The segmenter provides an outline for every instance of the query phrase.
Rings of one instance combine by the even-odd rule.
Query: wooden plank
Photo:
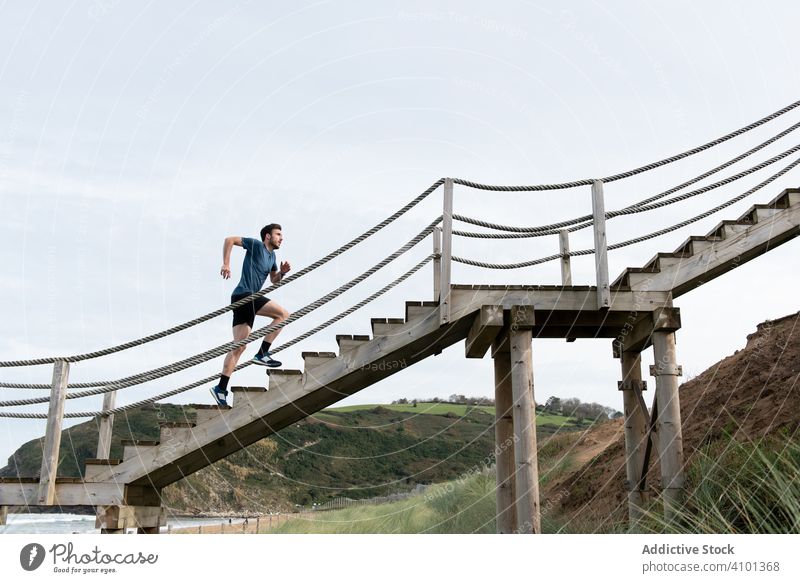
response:
[[[482,306],[477,315],[468,334],[465,344],[465,353],[467,358],[483,358],[489,348],[497,335],[503,327],[503,310],[502,306]]]
[[[461,286],[454,286],[451,293],[451,317],[453,321],[479,310],[482,305],[501,305],[506,309],[510,309],[512,305],[530,305],[537,311],[580,311],[595,312],[596,288],[586,286],[582,289],[553,286],[546,288],[534,286],[512,286],[508,288],[491,286],[474,289],[466,289]],[[636,292],[618,291],[612,295],[609,311],[632,312],[649,312],[660,306],[672,306],[672,298],[670,292],[641,290]]]
[[[58,360],[54,364],[50,397],[40,476],[40,481],[37,500],[38,505],[50,505],[54,503],[55,495],[55,489],[58,466],[62,423],[64,411],[64,405],[67,389],[69,370],[70,365],[67,361]]]
[[[112,482],[98,484],[94,483],[88,484],[73,481],[66,483],[59,480],[56,485],[53,505],[70,506],[94,506],[98,504],[122,504],[124,500],[124,484],[116,484]],[[6,482],[0,483],[0,501],[3,505],[28,507],[37,505],[39,483],[35,482],[10,483]]]
[[[514,451],[516,468],[515,477],[515,489],[517,516],[517,532],[525,534],[541,533],[538,476],[537,446],[533,389],[532,352],[532,334],[530,329],[513,329],[509,332],[513,405]]]
[[[513,415],[513,407],[510,354],[500,352],[494,359],[495,408],[496,414],[495,429],[496,509],[496,528],[498,534],[511,534],[517,530],[517,511],[515,503],[516,495],[514,471],[515,467]]]
[[[444,324],[449,322],[451,317],[451,302],[450,298],[451,290],[451,269],[452,247],[452,226],[453,204],[453,183],[452,178],[445,178],[443,193],[442,248],[440,288],[440,323]]]
[[[98,442],[96,458],[108,458],[110,454],[111,442],[113,428],[114,414],[100,416],[100,421]],[[104,394],[102,407],[102,411],[109,411],[115,407],[116,395],[117,391],[112,391]]]
[[[561,270],[562,284],[565,286],[572,286],[571,267],[571,263],[569,253],[570,249],[569,242],[569,230],[565,228],[559,231],[559,250],[562,255],[560,262]]]
[[[606,226],[604,204],[603,183],[599,180],[595,180],[592,185],[592,205],[594,224],[593,222],[597,292],[597,309],[604,309],[609,308],[611,304],[608,269]]]

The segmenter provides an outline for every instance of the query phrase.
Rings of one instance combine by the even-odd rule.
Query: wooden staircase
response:
[[[631,313],[638,317],[632,336],[642,336],[642,350],[663,310],[672,310],[672,299],[800,234],[800,189],[787,189],[768,204],[756,204],[735,221],[722,221],[705,236],[691,236],[672,253],[659,253],[642,267],[628,267],[612,284],[611,306],[598,310],[596,286],[528,285],[450,285],[450,321],[441,325],[439,302],[423,301],[405,302],[405,318],[373,318],[370,322],[372,335],[336,335],[338,352],[302,352],[303,370],[268,369],[268,387],[233,387],[233,406],[198,405],[194,423],[162,423],[159,441],[125,442],[122,460],[87,460],[84,479],[58,478],[56,495],[59,505],[159,504],[157,493],[160,489],[434,354],[466,338],[465,357],[482,358],[494,337],[509,328],[508,312],[519,306],[530,307],[535,338],[618,338],[621,330],[631,327]],[[37,478],[0,479],[3,504],[26,505],[36,499]]]
[[[642,267],[628,267],[611,285],[612,290],[671,290],[673,298],[681,295],[797,236],[800,232],[800,189],[794,188],[785,190],[768,204],[755,204],[736,220],[723,220],[704,236],[691,236],[672,253],[658,253]]]

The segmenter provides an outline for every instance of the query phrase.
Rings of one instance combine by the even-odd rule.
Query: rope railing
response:
[[[739,195],[705,212],[666,228],[632,239],[622,242],[608,245],[607,249],[612,250],[621,248],[651,239],[676,230],[705,218],[751,195],[792,169],[800,163],[800,157],[782,169],[754,187]],[[592,248],[565,253],[559,253],[529,261],[505,264],[482,262],[455,256],[451,257],[453,261],[473,266],[491,269],[515,269],[534,266],[561,258],[565,256],[578,256],[594,254],[596,250]]]
[[[187,329],[216,317],[245,304],[293,281],[320,267],[371,236],[391,223],[415,206],[443,184],[444,179],[439,179],[418,196],[396,212],[359,236],[294,274],[286,277],[280,282],[244,298],[223,308],[214,311],[200,317],[163,331],[132,341],[112,347],[88,353],[62,357],[50,357],[22,360],[0,361],[0,367],[17,367],[53,364],[57,361],[63,361],[72,363],[108,355],[145,344]]]
[[[247,344],[287,325],[315,310],[364,280],[395,259],[412,248],[433,231],[434,227],[442,220],[440,215],[406,244],[360,275],[340,287],[291,314],[287,319],[279,323],[266,326],[253,332],[245,339],[228,342],[217,347],[189,358],[142,373],[107,383],[105,386],[86,391],[67,393],[65,398],[70,399],[99,395],[163,377],[210,360],[231,350]],[[0,407],[30,405],[49,402],[49,397],[0,401]],[[67,386],[74,388],[84,388],[82,383],[75,383]]]
[[[760,126],[800,106],[799,100],[777,111],[748,125],[702,145],[673,156],[624,172],[605,177],[600,179],[603,183],[607,183],[634,176],[688,157],[711,148]],[[525,186],[512,186],[490,185],[454,178],[452,182],[468,187],[483,190],[510,192],[543,191],[565,189],[583,186],[591,186],[595,179],[586,179],[562,183]]]
[[[799,144],[773,157],[747,169],[716,182],[669,199],[653,203],[667,195],[681,189],[686,186],[708,176],[712,173],[729,165],[728,163],[718,167],[714,171],[705,173],[681,185],[618,210],[605,212],[606,219],[643,212],[660,208],[700,195],[736,181],[751,174],[763,169],[788,156],[800,150]],[[558,234],[561,229],[567,227],[566,231],[573,232],[593,226],[593,215],[587,215],[559,223],[534,227],[520,227],[497,224],[457,214],[453,214],[454,219],[481,227],[504,231],[509,233],[491,233],[469,232],[453,230],[454,235],[476,238],[497,239],[531,238]],[[799,122],[792,127],[800,127]]]
[[[434,258],[436,254],[430,254],[408,271],[368,297],[312,329],[290,340],[270,352],[276,353],[302,341],[358,310],[401,283],[427,264]],[[179,388],[136,402],[103,411],[65,413],[64,418],[78,418],[106,416],[127,411],[174,396],[215,380],[219,375],[215,374]],[[18,413],[0,412],[0,418],[46,419],[48,414],[34,413]],[[234,369],[234,373],[248,366],[252,365],[252,361],[239,364]]]
[[[145,337],[101,350],[70,356],[41,358],[21,360],[0,361],[0,367],[16,367],[54,364],[57,360],[72,363],[104,356],[154,341],[184,330],[216,317],[247,303],[297,279],[316,269],[367,238],[395,220],[425,198],[445,182],[443,178],[433,183],[429,188],[398,211],[371,229],[317,261],[296,273],[285,278],[280,282],[225,307],[179,325]],[[748,125],[702,145],[679,154],[634,169],[602,178],[602,182],[607,183],[636,175],[682,159],[706,150],[758,127],[800,106],[799,100],[777,111]],[[525,186],[493,186],[457,178],[453,178],[453,183],[477,189],[499,191],[540,191],[561,189],[591,185],[594,180],[588,179],[562,183]],[[522,231],[509,231],[529,233],[542,232],[582,223],[591,218],[589,215],[568,221]],[[769,141],[742,155],[738,160],[796,129],[796,124]],[[463,236],[486,236],[454,230],[453,234]],[[650,202],[671,193],[668,191],[646,201]],[[708,175],[735,162],[731,161],[705,175]],[[459,221],[466,218],[458,215]],[[698,177],[689,183],[702,179]],[[508,238],[500,236],[487,238]]]

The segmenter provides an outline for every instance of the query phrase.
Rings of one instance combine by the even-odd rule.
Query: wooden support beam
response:
[[[467,358],[483,358],[489,348],[501,330],[504,324],[504,315],[502,306],[494,306],[488,305],[482,307],[478,312],[467,336],[465,344],[465,353]]]
[[[639,353],[627,352],[622,354],[621,365],[623,379],[618,385],[623,394],[625,422],[626,480],[626,488],[628,492],[628,503],[629,525],[632,530],[637,530],[637,526],[641,519],[645,500],[645,493],[640,487],[640,471],[643,465],[644,456],[647,440],[648,413],[640,404],[640,399],[643,404],[641,392],[645,387],[642,377],[641,368],[641,357]]]
[[[494,358],[495,406],[496,415],[495,428],[496,445],[495,449],[496,485],[496,528],[498,534],[509,534],[518,531],[517,520],[515,477],[514,468],[515,464],[512,389],[510,353],[506,352],[497,352]]]
[[[95,458],[108,459],[110,455],[114,416],[113,414],[99,416],[99,434],[97,452]],[[104,394],[102,411],[109,411],[115,407],[116,391],[112,391]]]
[[[676,363],[675,332],[656,331],[653,335],[653,344],[655,364],[652,371],[656,378],[656,396],[659,408],[657,425],[659,438],[658,443],[661,472],[665,519],[671,521],[675,519],[683,498],[684,478],[682,436],[678,377],[681,369]]]
[[[596,278],[597,286],[597,309],[608,309],[611,305],[610,291],[608,270],[607,249],[606,226],[604,204],[603,183],[599,180],[595,180],[592,185],[592,195],[593,225],[595,249]]]
[[[437,226],[433,229],[432,235],[433,243],[433,252],[435,256],[433,260],[433,300],[439,303],[441,295],[441,262],[442,246],[441,248],[442,231],[441,227]]]
[[[95,527],[101,529],[102,534],[112,534],[123,533],[128,528],[142,529],[142,532],[158,533],[160,527],[166,524],[166,510],[160,506],[133,506],[99,505],[96,510],[96,520]]]
[[[452,226],[453,204],[453,182],[452,178],[445,178],[443,193],[442,245],[441,271],[440,284],[440,323],[443,324],[450,322],[451,314],[451,268],[452,246]]]
[[[681,328],[680,308],[676,307],[657,307],[651,311],[640,314],[635,311],[631,313],[631,319],[620,327],[617,336],[612,342],[612,349],[615,357],[619,359],[623,352],[641,353],[652,344],[652,338],[655,331],[674,332]]]
[[[58,359],[54,364],[45,438],[39,484],[37,504],[42,505],[50,505],[54,504],[57,477],[62,423],[64,411],[64,405],[67,389],[69,369],[69,363]]]
[[[641,491],[646,491],[646,484],[654,442],[658,443],[657,436],[658,405],[657,394],[654,396],[652,409],[651,413],[647,414],[647,408],[641,393],[636,395],[640,410],[643,411],[647,418],[647,434],[644,455],[642,461],[641,466],[637,472],[637,488]]]
[[[516,467],[515,478],[515,490],[517,514],[518,533],[541,533],[541,524],[538,479],[537,445],[533,388],[532,353],[532,331],[528,328],[513,328],[512,320],[509,336],[510,345],[512,390],[513,401],[514,451]]]
[[[1,506],[0,507],[0,526],[3,526],[7,524],[8,508],[8,506],[3,505]]]
[[[559,231],[559,250],[562,255],[560,263],[561,267],[562,285],[567,286],[571,286],[572,284],[571,270],[569,238],[569,230],[565,228]]]

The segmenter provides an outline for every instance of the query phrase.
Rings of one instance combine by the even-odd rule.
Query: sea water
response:
[[[8,514],[6,525],[0,526],[0,534],[70,534],[99,533],[101,529],[95,528],[95,515],[65,514],[21,514]],[[214,517],[191,517],[167,516],[167,526],[162,527],[162,532],[166,532],[170,525],[173,529],[211,525],[228,524],[228,518]],[[233,524],[241,524],[244,520],[240,518],[233,518]],[[135,532],[135,528],[128,531]]]

